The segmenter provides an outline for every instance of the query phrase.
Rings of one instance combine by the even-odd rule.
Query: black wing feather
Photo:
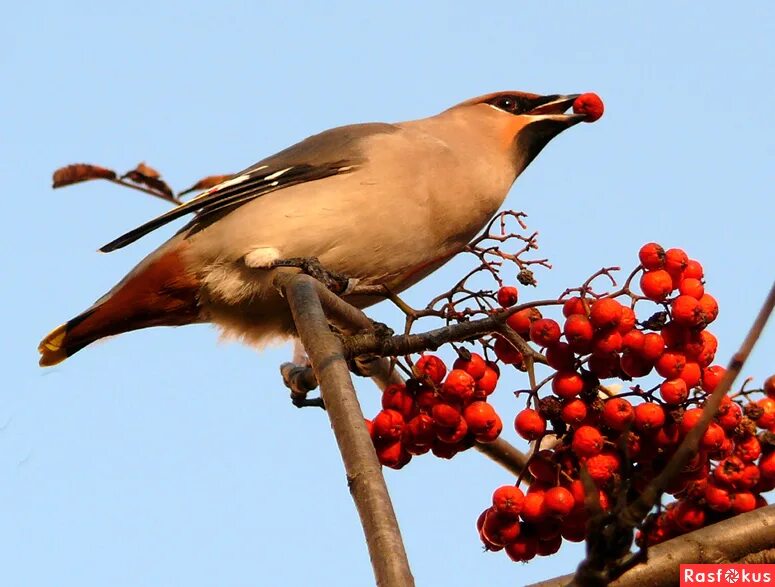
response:
[[[237,174],[233,177],[246,176],[244,180],[220,189],[216,186],[197,197],[151,220],[113,240],[98,250],[106,253],[125,247],[160,227],[193,212],[197,212],[196,222],[204,221],[212,214],[229,210],[268,193],[294,185],[352,171],[354,167],[342,162],[337,162],[319,167],[304,165],[293,167],[276,179],[266,179],[281,170],[275,169],[262,169],[258,171]]]
[[[376,134],[391,133],[399,131],[397,126],[381,123],[369,123],[336,128],[308,138],[248,168],[216,186],[205,191],[187,202],[128,232],[100,248],[100,252],[111,252],[134,242],[157,228],[193,212],[197,213],[189,227],[195,228],[205,226],[219,214],[227,213],[241,205],[265,194],[294,185],[354,171],[364,160],[360,147],[361,140]]]

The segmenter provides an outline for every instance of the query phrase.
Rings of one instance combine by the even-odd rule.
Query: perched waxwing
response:
[[[577,95],[539,95],[508,90],[473,98],[429,118],[392,124],[382,123],[357,124],[324,131],[261,161],[185,203],[103,246],[102,252],[113,251],[178,218],[196,213],[188,224],[136,266],[121,282],[84,312],[48,334],[39,346],[41,366],[55,365],[97,339],[151,326],[175,326],[206,322],[216,323],[226,334],[256,345],[295,334],[289,307],[272,285],[279,260],[318,258],[321,266],[363,285],[383,285],[398,293],[430,274],[463,249],[497,211],[517,177],[555,135],[585,119],[585,114],[567,113]],[[380,298],[349,299],[362,308]]]

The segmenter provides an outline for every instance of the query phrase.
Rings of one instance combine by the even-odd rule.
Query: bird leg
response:
[[[325,285],[329,290],[338,295],[342,295],[348,292],[354,285],[354,281],[347,277],[339,273],[328,270],[322,265],[317,257],[295,257],[286,259],[279,259],[272,262],[272,267],[295,267],[301,269],[302,272],[316,279]]]

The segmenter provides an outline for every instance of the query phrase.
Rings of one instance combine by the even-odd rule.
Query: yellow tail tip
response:
[[[69,356],[62,347],[66,334],[66,325],[64,324],[56,328],[45,337],[38,346],[38,350],[41,356],[39,360],[39,366],[44,367],[53,366],[65,360]]]

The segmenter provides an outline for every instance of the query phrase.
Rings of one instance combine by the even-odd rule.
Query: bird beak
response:
[[[516,137],[516,150],[520,157],[521,170],[525,168],[556,135],[586,119],[586,114],[565,113],[572,106],[578,94],[573,95],[553,95],[537,97],[533,102],[532,109],[518,117],[525,121]]]
[[[572,94],[570,95],[554,95],[544,96],[538,100],[538,104],[526,114],[537,121],[540,120],[553,120],[559,122],[565,122],[567,127],[574,125],[582,121],[586,118],[586,114],[565,113],[572,106],[579,94]]]

